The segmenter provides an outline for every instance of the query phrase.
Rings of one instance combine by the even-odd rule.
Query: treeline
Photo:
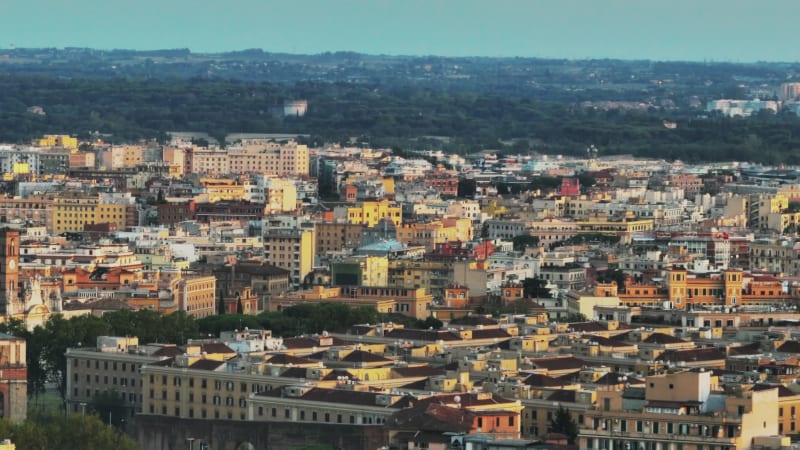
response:
[[[67,348],[95,348],[98,336],[137,336],[141,345],[152,343],[172,343],[181,345],[192,339],[218,337],[220,332],[244,328],[272,330],[274,336],[284,337],[333,331],[342,331],[355,324],[392,321],[416,328],[441,327],[442,323],[433,318],[423,321],[396,314],[387,315],[379,314],[371,307],[350,308],[346,305],[334,303],[316,304],[303,304],[290,307],[281,312],[266,312],[253,316],[232,314],[211,316],[197,320],[182,311],[169,314],[162,314],[148,310],[124,310],[109,312],[99,317],[91,315],[76,316],[67,319],[60,315],[54,315],[44,324],[29,332],[21,321],[14,320],[0,325],[0,331],[25,339],[27,345],[28,391],[35,395],[44,392],[46,381],[57,383],[63,398],[66,391]]]
[[[14,443],[17,450],[68,449],[97,450],[137,450],[137,444],[127,435],[103,423],[99,418],[92,415],[68,414],[46,414],[42,415],[34,415],[24,422],[20,423],[13,423],[7,420],[0,420],[0,437],[9,439]]]
[[[25,142],[44,133],[73,133],[85,138],[95,131],[105,135],[106,141],[119,142],[155,137],[163,140],[167,131],[182,130],[205,131],[218,139],[231,132],[308,134],[310,145],[348,141],[355,136],[373,146],[413,149],[441,148],[447,151],[464,153],[489,148],[515,154],[533,152],[582,156],[591,143],[600,148],[600,155],[619,154],[696,161],[733,160],[792,164],[800,162],[800,119],[792,114],[763,114],[752,118],[697,117],[699,110],[671,110],[607,111],[581,108],[572,104],[538,100],[535,96],[496,95],[446,91],[410,85],[384,86],[377,83],[345,83],[301,82],[294,85],[207,79],[62,79],[40,76],[0,75],[0,142]],[[285,99],[304,98],[310,102],[305,117],[281,117],[270,112]],[[43,107],[45,115],[30,114],[26,109],[33,105]],[[665,119],[675,120],[677,128],[668,130],[663,123]]]

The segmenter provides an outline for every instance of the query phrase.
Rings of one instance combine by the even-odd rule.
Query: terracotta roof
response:
[[[758,341],[753,343],[747,344],[739,346],[731,347],[728,349],[729,355],[735,356],[748,355],[757,355],[762,353],[761,345]]]
[[[460,397],[460,404],[465,407],[491,405],[504,404],[514,402],[514,400],[509,400],[496,394],[481,396],[475,393],[465,392],[459,393],[437,393],[430,397],[419,400],[420,403],[443,403],[441,402],[455,403],[454,399],[456,396]]]
[[[398,367],[392,368],[392,372],[393,372],[400,377],[425,377],[432,376],[443,375],[447,372],[442,368],[435,368],[428,365],[423,366],[407,367]]]
[[[393,360],[385,358],[385,357],[362,350],[354,350],[348,354],[348,355],[341,359],[342,362],[357,363],[393,363]]]
[[[205,343],[200,346],[202,352],[209,354],[227,354],[236,353],[235,351],[223,343]]]
[[[166,356],[171,358],[180,355],[184,353],[183,350],[174,345],[167,345],[161,347],[153,353],[153,356]]]
[[[474,421],[475,414],[467,410],[459,408],[455,408],[435,403],[422,403],[410,408],[396,412],[391,417],[386,420],[386,426],[397,429],[401,429],[425,431],[450,432],[467,432],[471,430],[471,426]]]
[[[385,337],[396,339],[402,339],[423,341],[434,342],[438,340],[449,341],[455,341],[462,340],[461,337],[451,332],[444,330],[423,330],[403,328],[395,328],[385,334]]]
[[[299,378],[303,379],[306,378],[307,372],[306,368],[300,367],[290,367],[283,371],[280,375],[282,377],[295,378]]]
[[[218,361],[207,359],[201,359],[189,366],[190,369],[203,370],[213,371],[225,364],[223,361]]]
[[[509,333],[502,329],[496,328],[488,328],[484,329],[472,329],[472,339],[489,339],[493,338],[502,339],[508,339],[512,337]]]
[[[568,384],[566,380],[564,380],[537,373],[533,373],[526,377],[523,381],[524,384],[535,387],[561,387]]]
[[[616,372],[609,372],[602,376],[602,377],[595,381],[595,384],[602,385],[615,385],[623,383],[622,377],[625,377],[625,383],[630,384],[643,384],[644,380],[639,379]]]
[[[583,368],[586,363],[581,359],[569,356],[570,357],[558,357],[546,358],[532,359],[531,362],[535,367],[551,370],[567,370],[572,369],[579,370]]]
[[[657,361],[688,362],[724,360],[726,355],[721,350],[711,347],[706,348],[683,350],[667,350],[656,358]]]
[[[667,334],[661,333],[654,333],[649,336],[642,342],[650,344],[671,344],[686,343],[687,341]]]
[[[338,369],[334,369],[329,374],[322,377],[322,380],[330,381],[337,380],[338,377],[346,377],[351,380],[359,380],[359,378],[353,375],[349,371]]]
[[[776,349],[777,352],[786,353],[800,353],[800,342],[796,341],[787,341],[782,344]]]

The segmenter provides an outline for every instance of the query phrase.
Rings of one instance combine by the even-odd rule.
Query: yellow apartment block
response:
[[[347,222],[353,224],[358,224],[373,227],[382,219],[386,219],[390,220],[398,227],[402,222],[402,207],[392,204],[386,199],[381,201],[370,201],[362,202],[355,206],[335,208],[334,217],[338,219],[343,219]]]
[[[77,149],[78,145],[78,141],[77,138],[66,135],[46,135],[38,141],[38,146],[47,147],[58,146],[71,149]]]
[[[465,242],[473,239],[473,229],[471,219],[466,218],[462,219],[458,218],[445,218],[435,221],[423,223],[409,223],[398,226],[397,233],[397,240],[409,246],[425,246],[426,250],[431,251],[435,249],[436,244],[457,241]]]
[[[244,190],[244,185],[237,184],[235,180],[231,179],[202,178],[200,181],[204,188],[205,192],[208,196],[208,202],[212,203],[227,200],[240,200],[244,198],[245,188]]]
[[[47,223],[51,224],[49,232],[56,235],[66,232],[82,232],[86,224],[114,223],[119,230],[124,230],[127,225],[127,206],[120,204],[108,204],[100,203],[100,197],[96,195],[66,194],[55,197],[52,202],[52,207],[49,212],[52,216],[52,220]]]

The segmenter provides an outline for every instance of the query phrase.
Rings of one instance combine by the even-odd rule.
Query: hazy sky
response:
[[[796,37],[800,34],[800,0],[451,0],[280,0],[0,0],[0,47],[78,47],[146,49],[187,48],[197,52],[261,48],[268,51],[302,53],[348,50],[367,53],[506,56],[744,61],[800,61],[800,46]]]

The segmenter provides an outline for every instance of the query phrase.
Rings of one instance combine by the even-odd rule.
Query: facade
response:
[[[710,371],[686,371],[646,377],[646,388],[626,388],[619,390],[598,391],[597,407],[585,412],[580,427],[579,448],[596,449],[636,448],[699,450],[703,448],[755,449],[754,439],[778,435],[777,389],[741,392],[737,395],[726,396],[715,389]]]
[[[23,422],[27,416],[27,373],[26,344],[25,340],[0,332],[0,409],[0,418],[16,422]]]
[[[114,224],[116,229],[123,230],[130,226],[138,226],[138,217],[135,213],[135,205],[116,203],[103,202],[98,194],[86,194],[78,192],[66,192],[54,197],[51,208],[53,218],[47,222],[52,225],[49,230],[51,234],[59,234],[67,232],[83,232],[86,225],[109,223]]]
[[[388,200],[383,200],[379,201],[369,201],[361,202],[353,206],[348,206],[336,207],[334,210],[334,217],[336,221],[367,226],[374,227],[383,219],[390,220],[398,227],[402,222],[402,208],[389,202]]]
[[[67,350],[67,383],[66,398],[67,410],[74,413],[83,413],[91,404],[97,395],[113,393],[119,396],[129,417],[142,412],[142,382],[140,372],[143,365],[162,360],[167,357],[160,347],[145,348],[139,346],[138,337],[110,337],[98,337],[96,348],[71,348]]]
[[[264,260],[269,264],[290,271],[292,285],[296,287],[300,286],[306,277],[312,270],[316,253],[315,246],[315,229],[296,229],[280,228],[278,229],[269,229],[265,232],[263,240],[264,244]]]
[[[325,255],[331,252],[340,252],[359,247],[361,243],[362,232],[363,226],[359,224],[345,223],[331,223],[319,222],[315,224],[316,238],[316,252],[321,255]]]

